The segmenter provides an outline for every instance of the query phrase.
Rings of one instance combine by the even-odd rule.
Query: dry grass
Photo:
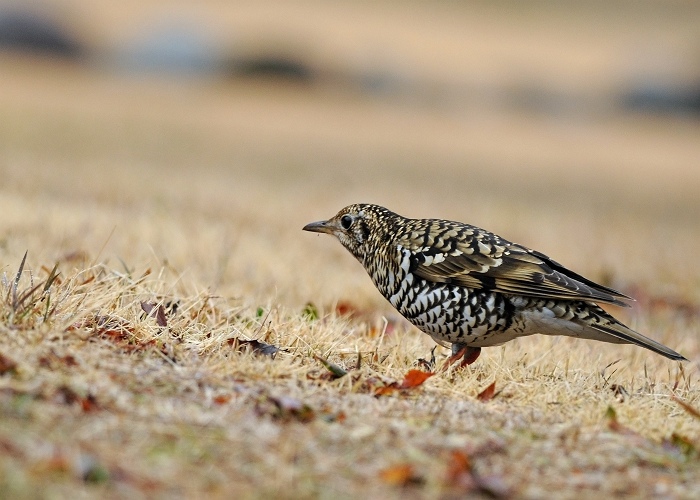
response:
[[[463,113],[329,88],[193,81],[178,84],[155,78],[140,81],[96,70],[28,61],[4,54],[0,120],[0,494],[4,497],[339,497],[457,497],[462,495],[573,498],[613,495],[691,498],[700,488],[700,420],[691,411],[699,408],[700,301],[698,169],[700,125],[693,121],[610,113],[579,120],[470,104]],[[691,362],[679,365],[641,349],[560,338],[532,337],[489,349],[467,370],[446,369],[417,387],[376,395],[430,358],[433,343],[402,320],[378,294],[361,268],[334,240],[300,232],[305,223],[329,216],[348,202],[375,201],[406,215],[446,217],[477,224],[547,253],[576,270],[639,298],[632,310],[615,311],[624,321],[684,354]],[[615,84],[602,61],[595,79],[598,90]],[[273,357],[253,351],[252,338],[281,348]],[[460,26],[450,24],[449,35],[434,42],[448,48],[459,41]],[[424,26],[432,34],[451,17],[437,13]],[[450,73],[414,60],[417,70],[447,78]],[[321,357],[349,373],[336,379],[317,358]],[[437,368],[446,363],[447,350],[435,350]],[[494,381],[495,397],[477,397]]]
[[[376,397],[376,389],[399,379],[430,351],[425,338],[391,315],[387,321],[371,312],[353,319],[326,313],[318,320],[301,311],[276,306],[246,307],[187,285],[167,267],[135,272],[98,265],[62,276],[44,293],[39,271],[34,277],[35,293],[22,293],[33,286],[27,273],[18,281],[18,300],[3,303],[2,355],[16,364],[3,369],[2,407],[3,495],[74,495],[78,492],[115,495],[194,494],[313,496],[403,495],[401,484],[414,493],[429,496],[474,491],[484,494],[538,496],[554,489],[569,497],[596,491],[604,493],[683,495],[697,487],[697,452],[698,422],[671,399],[672,394],[696,407],[700,404],[697,380],[680,367],[627,348],[605,348],[565,339],[526,340],[490,350],[473,369],[435,374],[420,387]],[[231,342],[233,338],[262,340],[285,349],[271,358]],[[313,356],[322,356],[350,372],[336,380]],[[470,458],[472,474],[455,475],[455,452]],[[161,321],[144,313],[142,302],[166,306]],[[491,401],[479,402],[475,396],[494,380],[498,393]],[[3,296],[14,296],[14,280],[3,288]],[[606,367],[606,360],[618,356],[624,361]],[[617,418],[606,415],[613,407]],[[446,356],[438,350],[438,363]]]

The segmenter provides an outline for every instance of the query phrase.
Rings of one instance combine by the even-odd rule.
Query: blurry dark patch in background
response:
[[[296,56],[279,53],[273,51],[267,54],[264,53],[256,57],[233,59],[226,63],[224,73],[228,76],[234,78],[254,78],[284,80],[306,83],[310,82],[317,77],[316,71],[310,65],[301,58]]]
[[[353,89],[374,96],[442,108],[463,106],[474,101],[491,102],[497,105],[555,115],[574,116],[614,108],[636,112],[700,117],[700,81],[691,82],[657,74],[666,70],[650,66],[618,87],[614,94],[603,96],[582,95],[566,90],[526,81],[505,84],[501,87],[466,85],[462,82],[427,81],[424,76],[384,68],[340,63],[331,68],[324,67],[310,55],[313,51],[298,46],[297,41],[278,35],[273,39],[262,31],[258,40],[246,40],[245,46],[229,46],[208,31],[207,27],[192,20],[171,15],[165,12],[130,35],[125,33],[116,47],[92,47],[83,41],[74,21],[86,23],[73,8],[70,23],[66,22],[66,13],[47,6],[17,4],[0,10],[0,49],[84,62],[135,74],[150,73],[166,73],[172,76],[202,76],[226,79],[242,79],[269,80],[278,83],[317,83],[327,86]],[[645,54],[635,54],[644,62]],[[697,63],[700,68],[700,52]]]
[[[68,27],[63,25],[56,17],[45,11],[15,7],[0,9],[0,48],[26,52],[68,59],[80,59],[86,55],[86,50],[82,45],[77,35]]]
[[[622,97],[622,103],[625,108],[636,111],[655,113],[668,113],[700,117],[700,82],[693,86],[686,86],[672,83],[668,84],[646,84],[638,86]]]

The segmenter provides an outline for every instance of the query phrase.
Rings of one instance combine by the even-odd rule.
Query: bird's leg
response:
[[[468,347],[464,355],[462,362],[460,363],[460,367],[464,367],[469,365],[475,362],[480,355],[481,351],[481,347]]]
[[[452,351],[453,357],[460,353],[460,351],[464,350],[463,358],[460,364],[460,367],[464,367],[469,365],[475,362],[478,358],[481,352],[481,348],[477,347],[467,346],[466,344],[458,343],[452,343]]]
[[[467,347],[467,345],[462,343],[452,343],[451,348],[452,352],[452,356],[456,356],[461,350]]]

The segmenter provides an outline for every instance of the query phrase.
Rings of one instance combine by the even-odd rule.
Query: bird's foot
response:
[[[469,346],[462,344],[454,343],[456,344],[452,344],[452,350],[453,354],[444,365],[443,370],[445,370],[461,359],[459,367],[463,368],[475,362],[481,353],[481,348]]]
[[[477,360],[480,355],[481,351],[481,347],[466,347],[465,353],[463,354],[463,358],[460,364],[460,367],[464,367],[469,365],[473,363]]]

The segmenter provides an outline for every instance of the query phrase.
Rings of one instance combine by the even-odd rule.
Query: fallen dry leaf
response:
[[[431,372],[426,372],[418,370],[410,370],[405,376],[402,382],[399,386],[399,389],[407,389],[419,386],[423,384],[427,379],[435,374]]]
[[[398,464],[382,470],[379,474],[381,480],[388,484],[395,486],[405,486],[413,484],[419,484],[423,482],[422,478],[416,474],[414,467],[410,464]]]
[[[155,317],[157,325],[163,327],[167,327],[167,320],[164,308],[162,304],[149,303],[145,302],[141,302],[141,307],[144,312],[150,317]]]
[[[231,338],[226,341],[236,350],[241,350],[246,347],[250,348],[253,353],[256,354],[268,356],[274,358],[278,352],[284,350],[273,345],[262,342],[258,340],[248,340],[236,338]]]
[[[374,393],[376,396],[387,395],[399,390],[408,390],[420,386],[429,378],[435,374],[432,372],[425,372],[418,370],[409,370],[400,384],[395,382],[376,388]]]
[[[116,343],[128,342],[130,338],[130,335],[128,331],[123,329],[115,330],[107,329],[109,330],[103,330],[98,333],[103,337]]]
[[[341,316],[345,316],[352,317],[358,315],[360,312],[357,306],[352,303],[348,301],[339,301],[335,307],[335,311],[336,315]]]
[[[228,394],[224,394],[226,395],[219,395],[213,398],[213,402],[220,405],[228,403],[232,398],[232,396]]]
[[[452,450],[451,453],[446,474],[446,481],[448,485],[468,491],[475,489],[477,485],[472,474],[471,462],[467,454],[459,450]]]
[[[17,364],[15,361],[1,353],[0,354],[0,375],[7,373],[12,373],[16,372]]]
[[[375,388],[374,391],[374,395],[377,396],[381,396],[390,394],[398,390],[398,386],[395,382],[394,383],[387,385]]]
[[[97,411],[101,409],[94,395],[89,394],[84,398],[80,398],[79,401],[81,408],[84,413],[89,413]]]

